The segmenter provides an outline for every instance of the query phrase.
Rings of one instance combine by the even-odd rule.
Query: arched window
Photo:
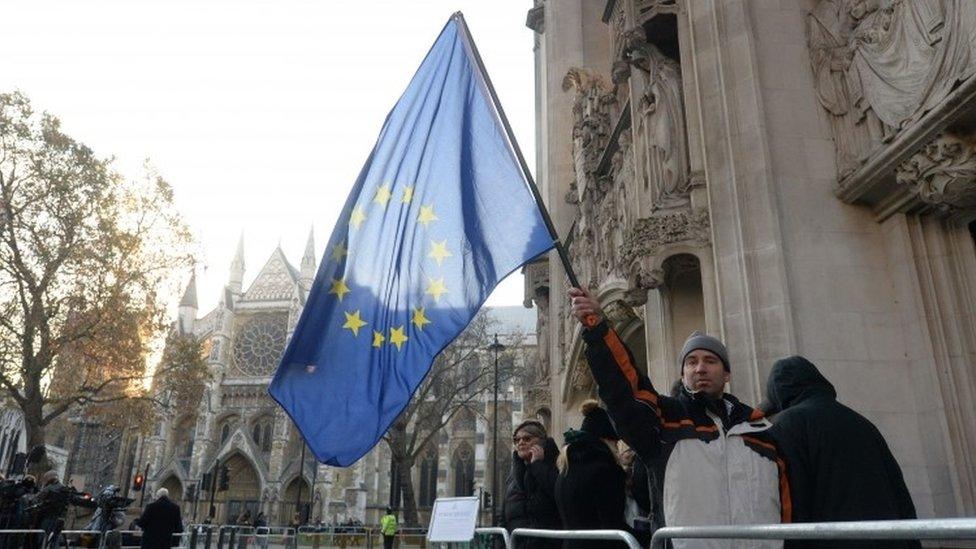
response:
[[[467,408],[462,408],[456,415],[453,422],[453,428],[454,432],[468,431],[473,432],[476,430],[476,420],[474,415],[471,410]]]
[[[420,466],[420,480],[418,505],[422,507],[431,507],[436,498],[437,492],[438,459],[436,445],[431,444],[428,448],[423,457]]]
[[[472,448],[466,443],[462,443],[455,451],[453,456],[454,468],[454,494],[456,497],[463,496],[471,496],[474,491],[474,458]]]
[[[272,420],[270,416],[263,416],[255,421],[252,427],[252,439],[255,445],[263,452],[270,452],[272,443],[272,433],[273,431]]]
[[[175,452],[177,458],[188,461],[192,455],[194,446],[195,431],[196,425],[196,419],[192,417],[187,417],[178,423],[177,427]]]

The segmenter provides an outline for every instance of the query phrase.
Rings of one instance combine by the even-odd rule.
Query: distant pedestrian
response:
[[[143,530],[141,549],[168,549],[179,543],[174,543],[174,534],[183,533],[183,525],[179,506],[170,500],[168,489],[160,488],[156,493],[156,499],[146,507],[135,523]]]
[[[799,355],[776,361],[771,371],[766,388],[766,399],[761,406],[767,415],[773,415],[773,426],[769,431],[786,461],[794,518],[798,522],[820,522],[874,520],[916,519],[916,512],[899,466],[878,429],[860,414],[837,401],[834,387],[811,362]],[[870,548],[915,549],[920,547],[918,540],[848,541],[787,540],[788,548]]]
[[[397,518],[392,509],[393,508],[387,507],[385,515],[381,519],[380,523],[384,546],[384,549],[392,549],[394,545],[395,537],[398,529]]]

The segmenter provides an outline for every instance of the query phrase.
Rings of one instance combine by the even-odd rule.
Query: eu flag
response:
[[[385,122],[377,142],[357,180],[330,239],[300,319],[268,391],[289,414],[320,463],[348,467],[370,450],[404,408],[429,370],[436,355],[465,328],[498,282],[518,267],[555,246],[503,124],[459,13],[448,22]]]

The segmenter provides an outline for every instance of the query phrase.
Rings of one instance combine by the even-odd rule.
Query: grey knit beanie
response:
[[[689,354],[697,349],[706,350],[713,353],[720,358],[723,364],[725,371],[730,372],[730,365],[727,350],[723,343],[716,338],[695,330],[688,338],[684,344],[680,356],[679,367],[683,370],[684,361]]]

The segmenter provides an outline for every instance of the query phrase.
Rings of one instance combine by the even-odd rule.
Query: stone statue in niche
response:
[[[853,58],[853,51],[849,46],[855,22],[846,5],[846,0],[826,0],[820,2],[811,13],[808,20],[808,35],[811,60],[819,102],[827,112],[835,142],[838,175],[841,179],[855,170],[881,141],[883,130],[881,122],[867,103],[860,99],[863,95],[860,84],[851,80],[849,71]]]
[[[643,29],[629,31],[624,56],[638,70],[643,83],[643,91],[634,109],[635,129],[645,143],[644,163],[639,168],[640,179],[652,194],[652,204],[656,207],[667,207],[683,202],[688,193],[689,174],[685,119],[680,65],[665,55],[654,45],[643,39]]]
[[[941,103],[957,84],[976,73],[976,3],[967,0],[923,1],[891,0],[821,0],[811,12],[808,21],[809,47],[819,101],[829,115],[837,153],[839,178],[843,179],[860,166],[868,156],[902,130],[914,124],[925,114]]]

